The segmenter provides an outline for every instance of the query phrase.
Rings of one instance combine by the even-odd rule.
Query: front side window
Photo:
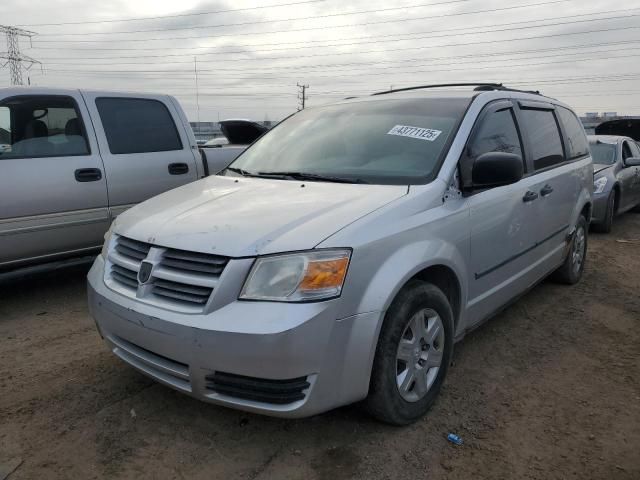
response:
[[[572,159],[584,156],[589,153],[589,148],[587,139],[583,129],[579,121],[573,112],[563,107],[557,107],[557,111],[560,119],[564,127],[567,139],[568,157]]]
[[[605,143],[597,140],[590,143],[590,148],[593,161],[594,164],[607,165],[613,165],[616,161],[616,157],[617,145],[614,143]]]
[[[167,108],[161,101],[149,99],[104,97],[96,99],[96,104],[106,136],[110,152],[114,154],[125,154],[182,150],[182,144],[176,126],[170,113]]]
[[[259,139],[232,164],[226,175],[234,175],[241,171],[245,174],[293,179],[314,176],[320,181],[328,179],[383,184],[423,184],[435,177],[445,154],[470,101],[469,98],[413,99],[384,99],[341,104],[303,110],[281,123]]]
[[[531,152],[533,164],[535,170],[541,170],[563,162],[565,161],[565,157],[558,125],[553,110],[522,108],[521,115],[524,132],[528,137],[531,148]]]
[[[522,157],[522,148],[515,122],[512,108],[505,108],[500,110],[488,113],[483,119],[467,145],[464,157],[460,164],[460,170],[463,186],[469,188],[472,184],[472,172],[473,164],[480,155],[491,152],[499,152],[512,153]]]
[[[39,157],[53,157],[83,155],[89,155],[89,148],[81,118],[73,99],[65,96],[18,96],[9,98],[0,102],[0,159]]]
[[[633,156],[629,143],[625,141],[622,146],[622,157],[623,161],[624,161]]]

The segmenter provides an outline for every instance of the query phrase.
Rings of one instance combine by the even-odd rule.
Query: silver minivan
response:
[[[553,99],[492,84],[454,88],[419,87],[388,92],[304,110],[288,118],[254,143],[225,172],[170,191],[136,206],[117,218],[88,277],[90,310],[107,345],[120,359],[164,384],[205,401],[259,413],[287,417],[304,417],[364,399],[370,413],[391,424],[408,424],[426,413],[438,394],[451,360],[455,342],[551,273],[563,283],[577,283],[584,269],[594,170],[584,129],[569,107]]]

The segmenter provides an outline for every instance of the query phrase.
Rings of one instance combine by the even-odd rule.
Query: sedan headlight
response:
[[[240,295],[240,299],[293,302],[300,302],[314,300],[321,300],[338,297],[342,289],[350,259],[350,250],[322,250],[280,255],[258,258],[253,266]]]
[[[594,193],[598,194],[603,192],[605,187],[607,183],[607,178],[605,177],[601,177],[594,180]]]

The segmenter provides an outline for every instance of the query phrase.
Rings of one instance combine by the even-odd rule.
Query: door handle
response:
[[[549,185],[547,183],[540,191],[540,195],[543,197],[547,196],[553,192],[553,188]]]
[[[100,169],[96,168],[84,168],[82,169],[77,169],[74,173],[76,181],[81,182],[89,182],[98,181],[102,179],[102,173]]]
[[[188,165],[185,163],[172,163],[168,165],[168,172],[172,175],[180,175],[188,173],[189,169]]]
[[[538,198],[538,193],[531,191],[527,191],[523,198],[523,201],[526,203],[532,202]]]

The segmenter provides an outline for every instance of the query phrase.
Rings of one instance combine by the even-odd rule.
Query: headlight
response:
[[[320,250],[258,258],[253,266],[240,295],[240,299],[297,302],[333,298],[340,295],[348,267],[351,252],[347,250]]]
[[[603,192],[605,187],[607,183],[607,178],[605,177],[601,177],[594,180],[594,193],[598,194]]]
[[[101,255],[106,261],[109,246],[112,235],[115,222],[112,222],[111,226],[105,234],[104,237],[104,243],[101,251]]]

